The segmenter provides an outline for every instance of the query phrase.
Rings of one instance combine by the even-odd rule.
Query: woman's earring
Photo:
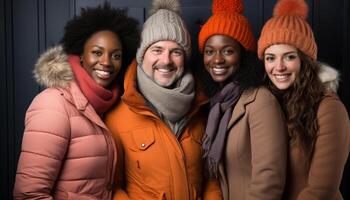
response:
[[[80,64],[82,65],[83,64],[83,60],[81,56],[80,57]]]

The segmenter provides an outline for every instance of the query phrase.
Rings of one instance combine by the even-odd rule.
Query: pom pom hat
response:
[[[304,0],[279,0],[275,6],[273,16],[270,20],[267,21],[262,30],[260,37],[258,41],[258,58],[263,59],[265,49],[274,44],[286,44],[291,45],[297,48],[301,51],[315,60],[317,59],[317,47],[312,30],[306,20],[308,12],[308,6]]]
[[[233,38],[239,42],[246,50],[255,51],[256,49],[256,41],[249,23],[247,19],[242,15],[244,8],[243,4],[241,0],[213,0],[212,9],[213,14],[203,26],[200,31],[198,40],[199,50],[201,52],[203,52],[205,43],[211,36],[216,35],[225,35]]]
[[[184,22],[180,16],[180,4],[178,0],[153,0],[152,7],[149,12],[149,18],[145,21],[141,35],[141,42],[136,55],[137,62],[140,64],[142,63],[144,54],[147,48],[153,44],[159,41],[163,41],[168,40],[177,42],[183,49],[185,53],[187,59],[189,59],[191,54],[191,45],[190,36],[187,30]]]

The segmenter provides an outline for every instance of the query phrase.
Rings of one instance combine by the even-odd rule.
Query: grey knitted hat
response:
[[[177,42],[183,49],[186,55],[186,59],[189,59],[191,54],[191,43],[190,36],[187,30],[184,22],[180,16],[180,4],[178,0],[153,0],[152,7],[149,12],[149,16],[145,23],[144,22],[143,29],[141,35],[141,42],[136,55],[137,62],[140,64],[142,63],[144,54],[147,48],[156,42],[160,41],[169,40]]]

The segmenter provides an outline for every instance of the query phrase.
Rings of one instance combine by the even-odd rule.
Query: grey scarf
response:
[[[240,87],[232,82],[227,84],[223,89],[210,99],[210,110],[207,123],[205,135],[203,139],[203,143],[204,157],[206,158],[210,174],[210,175],[215,176],[217,175],[217,170],[219,162],[222,156],[228,131],[227,130],[227,126],[232,114],[232,112],[240,96]]]
[[[160,116],[168,125],[172,129],[175,134],[181,132],[182,129],[187,122],[187,117],[184,115],[190,110],[192,101],[193,101],[195,93],[194,90],[194,79],[191,73],[185,73],[183,77],[177,81],[177,86],[172,89],[165,88],[160,86],[147,76],[139,65],[137,68],[137,81],[139,90],[143,94],[147,101],[149,101]]]

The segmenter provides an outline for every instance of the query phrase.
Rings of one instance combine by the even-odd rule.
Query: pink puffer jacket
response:
[[[38,82],[49,87],[35,97],[26,114],[22,148],[17,170],[14,194],[14,199],[66,199],[83,200],[110,199],[116,161],[116,149],[111,134],[82,93],[74,80],[70,67],[60,47],[56,47],[45,53],[39,60],[35,70]]]

